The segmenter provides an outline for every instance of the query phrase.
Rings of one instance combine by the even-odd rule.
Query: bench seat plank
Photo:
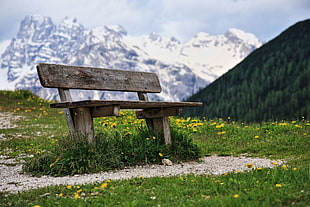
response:
[[[121,110],[122,109],[142,109],[159,108],[180,107],[197,107],[202,106],[202,102],[172,102],[150,101],[132,101],[112,100],[82,100],[84,101],[66,102],[50,103],[51,108],[70,108],[91,107],[99,107],[104,106],[119,105]]]

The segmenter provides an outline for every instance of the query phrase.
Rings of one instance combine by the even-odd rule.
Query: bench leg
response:
[[[94,143],[94,133],[93,120],[91,114],[91,110],[88,108],[76,108],[72,109],[72,114],[74,129],[70,129],[70,133],[76,136],[82,135],[87,137],[89,143]]]
[[[149,129],[155,133],[156,134],[158,134],[163,135],[164,141],[165,144],[170,145],[172,144],[171,137],[170,126],[168,117],[162,117],[158,118],[154,118],[150,119],[151,118],[146,119],[147,124]]]

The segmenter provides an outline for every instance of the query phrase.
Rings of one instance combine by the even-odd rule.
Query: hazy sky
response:
[[[153,32],[166,36],[173,36],[180,40],[185,41],[192,37],[199,32],[205,32],[214,35],[222,34],[229,28],[237,28],[255,34],[261,41],[268,41],[290,26],[299,21],[310,18],[310,0],[0,0],[0,41],[10,39],[16,35],[20,25],[21,20],[27,15],[37,14],[52,17],[53,22],[57,24],[67,16],[72,17],[76,17],[79,22],[87,28],[92,28],[96,26],[111,25],[118,24],[123,26],[130,35],[141,35]]]

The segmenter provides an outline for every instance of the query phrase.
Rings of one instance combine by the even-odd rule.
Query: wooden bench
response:
[[[172,143],[168,116],[176,116],[181,115],[183,107],[198,107],[203,105],[199,102],[171,102],[149,101],[147,93],[161,93],[161,87],[158,77],[155,73],[120,70],[86,67],[51,64],[40,63],[37,67],[39,78],[42,86],[49,88],[58,88],[58,92],[60,97],[61,102],[53,103],[50,104],[51,108],[64,108],[66,119],[71,136],[81,135],[86,136],[90,143],[94,142],[94,136],[93,117],[118,116],[120,109],[137,109],[136,114],[137,118],[146,120],[148,128],[158,135],[163,137],[166,144]],[[135,101],[125,100],[127,101],[111,100],[91,100],[73,101],[69,89],[103,90],[110,91],[137,92],[139,100]]]

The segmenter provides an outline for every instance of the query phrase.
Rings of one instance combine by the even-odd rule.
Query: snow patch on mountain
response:
[[[169,100],[178,101],[188,97],[211,82],[234,66],[255,49],[261,46],[261,42],[252,34],[236,29],[228,29],[224,35],[213,36],[203,32],[197,34],[187,42],[183,43],[173,37],[164,37],[154,33],[141,36],[134,36],[128,35],[126,30],[121,25],[110,25],[86,29],[75,18],[67,17],[57,25],[48,17],[36,15],[28,16],[22,21],[18,34],[10,41],[0,43],[0,52],[1,56],[0,63],[0,89],[28,89],[47,99],[57,99],[57,92],[53,89],[43,89],[39,82],[35,66],[41,62],[55,63],[141,71],[154,72],[158,74],[163,90],[161,94],[151,94],[151,100]],[[73,91],[76,95],[85,99],[91,98],[102,99],[112,98],[117,99],[137,99],[136,93],[90,92]]]

